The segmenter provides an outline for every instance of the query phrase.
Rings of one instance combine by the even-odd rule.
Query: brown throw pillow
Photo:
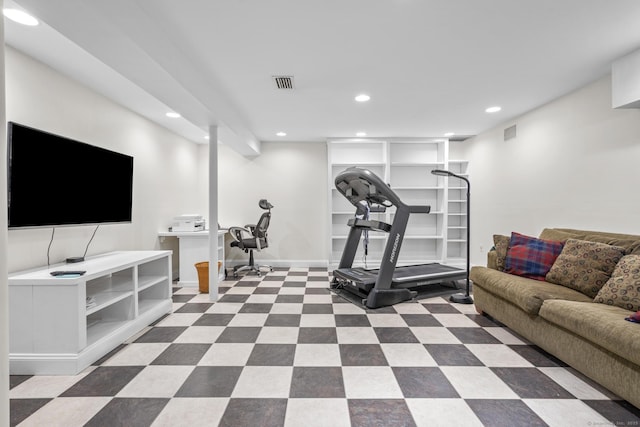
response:
[[[493,235],[494,245],[497,255],[496,264],[498,271],[504,271],[505,265],[505,261],[507,254],[510,240],[510,236],[501,235]]]
[[[594,298],[610,277],[617,263],[624,255],[624,248],[608,245],[603,243],[572,239],[568,239],[562,251],[547,274],[545,280],[549,282],[565,286],[576,290],[590,297]]]
[[[617,306],[633,311],[640,311],[640,255],[626,255],[617,264],[610,278],[601,289],[595,297],[594,302]]]

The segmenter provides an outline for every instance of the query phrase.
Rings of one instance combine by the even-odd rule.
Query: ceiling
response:
[[[24,9],[42,21],[38,27],[25,27],[5,19],[5,43],[36,58],[152,120],[197,143],[204,143],[210,124],[219,126],[219,141],[248,156],[258,154],[260,141],[323,141],[328,138],[353,137],[361,130],[369,137],[439,137],[453,131],[457,138],[478,134],[610,73],[611,62],[640,48],[640,0],[184,0],[4,0],[4,6]],[[294,76],[294,90],[276,89],[273,75]],[[371,100],[365,103],[354,102],[355,95],[369,93]],[[498,104],[503,110],[489,115],[483,110]],[[183,117],[171,120],[164,115],[171,109]]]

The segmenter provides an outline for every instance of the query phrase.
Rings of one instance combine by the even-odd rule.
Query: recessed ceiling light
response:
[[[499,106],[493,106],[486,109],[485,112],[489,113],[493,113],[501,111],[501,107]]]
[[[448,132],[446,133],[442,136],[449,137],[453,136],[456,134],[452,132]]]
[[[357,131],[356,136],[361,137],[365,137],[367,135],[366,132],[358,132]]]
[[[39,22],[36,18],[21,10],[7,8],[9,9],[3,9],[4,16],[13,21],[24,25],[31,26],[35,26],[39,24]]]
[[[366,94],[360,94],[356,96],[355,99],[358,102],[366,102],[370,100],[370,96]]]
[[[165,114],[167,115],[165,116],[172,118],[178,118],[182,116],[178,113],[174,112],[169,112]]]
[[[210,138],[211,137],[207,135],[203,137],[205,138],[203,139],[209,140]]]
[[[281,136],[282,137],[288,135],[284,132],[281,131],[276,133],[277,136]]]

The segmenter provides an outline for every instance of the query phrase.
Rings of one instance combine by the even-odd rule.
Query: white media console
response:
[[[9,321],[10,327],[9,348],[10,374],[70,375],[77,374],[153,322],[172,310],[171,273],[171,251],[121,251],[90,257],[83,262],[72,264],[59,264],[44,268],[9,275]],[[86,270],[83,275],[73,277],[63,276],[51,276],[52,271]],[[92,304],[87,304],[90,297]]]

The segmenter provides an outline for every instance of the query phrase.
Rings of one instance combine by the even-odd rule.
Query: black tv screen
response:
[[[56,226],[132,222],[133,168],[133,157],[15,123],[8,122],[8,228]]]

